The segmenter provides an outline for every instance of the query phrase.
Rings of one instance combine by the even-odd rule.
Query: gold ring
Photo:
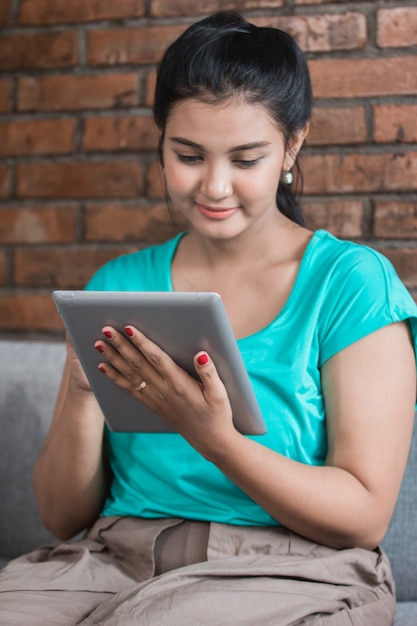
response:
[[[134,388],[138,391],[142,391],[147,385],[147,383],[146,381],[142,381],[139,385]]]

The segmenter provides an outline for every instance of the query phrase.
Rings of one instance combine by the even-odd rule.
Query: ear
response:
[[[308,134],[310,126],[309,122],[307,122],[303,129],[296,134],[290,139],[288,147],[286,152],[284,161],[285,165],[285,169],[290,170],[293,166],[296,160],[298,154]]]

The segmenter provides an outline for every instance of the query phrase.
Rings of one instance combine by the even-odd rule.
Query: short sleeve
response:
[[[398,321],[408,320],[416,346],[417,322],[417,306],[410,294],[396,273],[394,268],[388,259],[370,248],[357,247],[351,249],[348,254],[342,255],[329,278],[319,326],[320,342],[320,365],[341,350],[382,327]]]

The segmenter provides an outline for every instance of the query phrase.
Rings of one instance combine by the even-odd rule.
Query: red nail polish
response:
[[[100,352],[100,353],[104,353],[104,347],[100,344],[95,346],[96,350]]]
[[[207,354],[204,353],[197,357],[197,361],[199,365],[203,365],[207,364],[209,359],[208,358]]]
[[[104,374],[105,373],[105,369],[103,365],[100,364],[98,367],[98,370],[102,373]]]
[[[107,330],[103,333],[107,338],[112,339],[113,336],[111,331]]]
[[[125,330],[126,334],[130,337],[133,337],[135,333],[134,334],[134,330],[131,327],[127,326],[126,325]]]

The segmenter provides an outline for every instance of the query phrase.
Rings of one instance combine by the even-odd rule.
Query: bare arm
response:
[[[92,524],[99,514],[107,491],[107,469],[103,457],[103,417],[74,352],[72,347],[68,344],[68,356],[51,426],[42,450],[33,470],[33,484],[42,521],[48,529],[60,539],[68,539]]]
[[[236,484],[282,524],[311,539],[334,547],[375,547],[384,535],[393,511],[407,458],[411,436],[416,395],[415,358],[407,324],[397,323],[382,329],[357,342],[330,359],[323,368],[322,375],[327,418],[329,448],[325,467],[314,467],[293,461],[238,433],[234,428],[227,396],[211,361],[201,367],[196,360],[196,368],[202,382],[201,386],[193,382],[159,349],[136,331],[132,341],[142,352],[133,351],[132,345],[116,333],[112,345],[118,349],[106,348],[107,355],[115,368],[106,367],[107,376],[135,394],[160,414],[190,442],[201,454],[214,463]],[[142,379],[149,381],[145,393],[131,391]]]

